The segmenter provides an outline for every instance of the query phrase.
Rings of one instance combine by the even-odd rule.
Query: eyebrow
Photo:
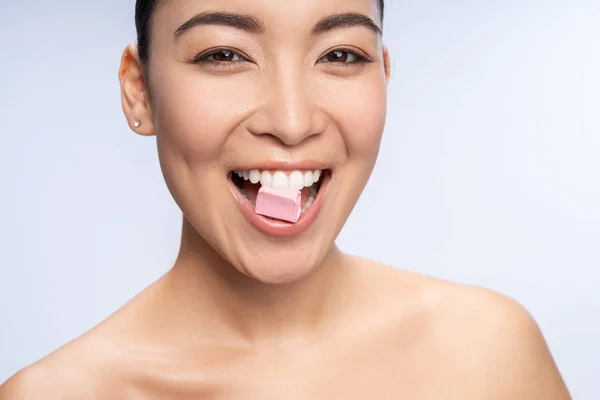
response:
[[[360,13],[354,12],[347,12],[349,13],[336,14],[326,17],[319,21],[314,27],[312,31],[312,35],[317,35],[337,29],[361,26],[371,30],[377,34],[381,34],[381,28],[369,17]]]
[[[178,28],[174,33],[175,38],[177,38],[190,29],[196,26],[205,25],[219,25],[232,27],[250,33],[255,34],[264,33],[265,29],[264,24],[255,17],[250,15],[226,12],[203,12],[193,17]],[[346,13],[336,14],[325,17],[315,24],[310,34],[316,36],[337,29],[355,27],[366,27],[377,34],[381,34],[381,30],[373,20],[367,16],[356,12],[348,12]]]
[[[179,37],[185,32],[193,27],[201,25],[218,25],[227,26],[242,30],[251,33],[264,33],[264,26],[256,17],[249,15],[244,15],[235,13],[223,12],[204,12],[197,15],[180,26],[174,33],[175,38]]]

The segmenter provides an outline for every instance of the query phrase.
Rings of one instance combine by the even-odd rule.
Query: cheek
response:
[[[366,185],[375,165],[379,151],[383,130],[385,125],[387,98],[386,82],[377,76],[370,79],[365,79],[358,81],[353,85],[345,85],[343,95],[336,96],[335,108],[337,113],[336,119],[341,122],[340,128],[346,149],[347,159],[338,190],[345,198],[354,199],[342,208],[345,215],[349,214]]]
[[[248,86],[225,79],[221,79],[201,76],[197,73],[186,72],[170,73],[171,79],[163,79],[155,87],[153,93],[153,110],[157,134],[162,144],[177,152],[189,162],[196,164],[200,162],[211,162],[219,159],[224,145],[229,135],[244,117],[249,104],[252,100],[248,96],[248,90],[243,88]]]
[[[333,112],[337,114],[335,118],[341,125],[340,129],[347,148],[349,158],[354,160],[358,158],[373,163],[378,153],[386,118],[386,83],[377,78],[373,79],[357,81],[355,85],[347,85],[335,97],[335,104]]]

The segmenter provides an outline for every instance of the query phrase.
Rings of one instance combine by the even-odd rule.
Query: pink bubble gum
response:
[[[274,189],[268,186],[262,186],[259,191],[256,200],[255,213],[269,217],[294,223],[298,221],[301,214],[301,191],[294,189]]]

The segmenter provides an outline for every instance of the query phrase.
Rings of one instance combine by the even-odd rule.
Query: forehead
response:
[[[200,13],[208,11],[222,11],[256,16],[266,28],[265,33],[273,33],[282,28],[288,31],[298,29],[304,29],[326,15],[348,12],[358,12],[369,17],[379,25],[381,18],[378,0],[161,0],[153,18],[154,24],[159,30],[176,29],[182,23]]]

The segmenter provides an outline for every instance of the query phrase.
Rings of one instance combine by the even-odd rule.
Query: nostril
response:
[[[262,136],[271,138],[280,144],[290,147],[298,145],[310,138],[316,137],[325,132],[328,126],[328,120],[325,114],[321,111],[317,109],[309,112],[299,112],[284,109],[279,111],[273,110],[255,115],[247,126],[248,132],[255,136]]]

